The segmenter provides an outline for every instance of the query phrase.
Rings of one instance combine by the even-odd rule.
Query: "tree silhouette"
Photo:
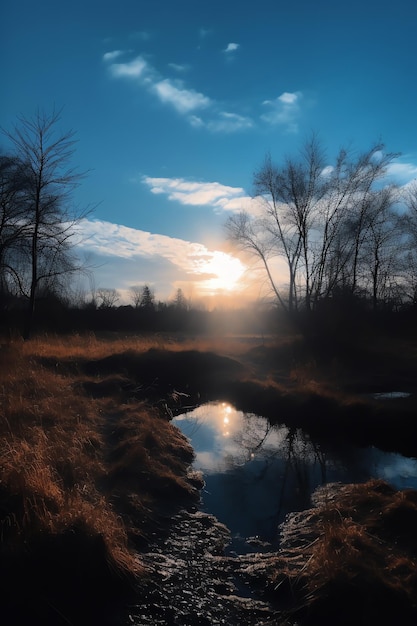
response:
[[[179,310],[183,311],[188,309],[188,304],[183,292],[181,288],[178,288],[175,295],[174,301],[174,305],[177,310]]]
[[[57,130],[61,115],[55,112],[48,114],[39,112],[32,118],[20,117],[12,131],[3,130],[14,148],[14,157],[19,166],[20,189],[16,201],[19,212],[24,215],[19,243],[20,262],[13,273],[13,277],[21,293],[29,299],[24,334],[24,338],[29,338],[31,333],[36,300],[39,289],[46,285],[58,288],[73,274],[80,269],[74,254],[74,245],[72,239],[75,233],[74,227],[87,213],[75,213],[70,208],[71,193],[83,176],[68,165],[74,152],[74,135],[72,131],[62,133]]]
[[[377,268],[368,264],[368,276],[364,275],[364,257],[373,240],[373,253],[378,248],[378,259],[381,259],[381,246],[389,241],[380,228],[390,228],[386,219],[396,201],[396,190],[392,185],[383,197],[380,184],[389,166],[397,154],[385,153],[383,144],[373,145],[367,152],[357,155],[341,149],[333,165],[327,165],[324,153],[315,135],[304,144],[298,158],[289,158],[280,166],[274,165],[269,155],[254,176],[254,187],[259,211],[256,216],[243,211],[230,217],[226,224],[229,239],[260,262],[276,300],[290,313],[303,308],[309,311],[315,308],[321,300],[329,298],[344,289],[354,296],[366,289],[375,297],[382,292],[381,285],[382,275],[378,266],[377,276],[370,276]],[[287,281],[276,270],[276,258],[284,259],[287,270]]]
[[[153,311],[155,307],[155,297],[153,292],[149,286],[145,284],[142,289],[140,298],[139,307],[142,309],[149,311]]]

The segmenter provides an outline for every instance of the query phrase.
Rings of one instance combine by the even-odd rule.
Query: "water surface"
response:
[[[267,419],[253,414],[242,413],[226,403],[210,403],[175,418],[174,422],[190,440],[196,454],[194,467],[203,472],[205,484],[202,496],[202,506],[204,510],[213,514],[231,530],[233,538],[233,549],[244,552],[243,538],[254,537],[276,544],[278,527],[287,513],[309,507],[311,494],[316,487],[327,482],[340,481],[345,483],[365,481],[371,477],[383,478],[398,488],[412,487],[417,489],[417,460],[386,452],[373,448],[358,448],[348,444],[336,447],[319,445],[300,429],[293,429],[280,425],[271,426]]]

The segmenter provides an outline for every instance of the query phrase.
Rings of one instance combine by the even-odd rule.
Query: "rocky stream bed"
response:
[[[256,570],[267,568],[270,560],[276,558],[273,552],[253,553],[245,555],[225,554],[225,549],[230,540],[230,534],[227,528],[211,515],[198,511],[192,512],[182,511],[173,518],[169,535],[163,540],[155,541],[141,558],[149,573],[148,582],[143,586],[140,605],[130,607],[129,622],[138,626],[155,624],[190,625],[272,624],[278,623],[276,611],[268,601],[255,596],[250,584]]]
[[[248,553],[239,555],[228,551],[230,531],[213,516],[198,510],[180,511],[170,520],[169,531],[149,543],[146,552],[141,555],[141,562],[147,567],[148,575],[139,592],[138,601],[129,606],[125,622],[134,626],[158,625],[175,626],[247,626],[312,626],[349,625],[362,626],[382,623],[411,626],[417,623],[417,547],[414,530],[417,517],[417,492],[413,490],[398,491],[382,481],[371,481],[362,485],[343,485],[336,483],[319,488],[313,495],[311,509],[290,513],[280,528],[280,544],[278,550],[256,538],[247,539]],[[323,541],[328,543],[329,553],[323,552]]]

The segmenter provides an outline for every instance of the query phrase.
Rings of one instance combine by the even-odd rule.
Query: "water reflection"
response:
[[[254,536],[275,543],[277,539],[277,527],[289,511],[300,510],[309,506],[311,493],[319,485],[330,481],[357,482],[366,480],[370,477],[382,477],[399,488],[408,487],[417,488],[417,460],[383,452],[374,448],[361,449],[348,445],[337,448],[325,448],[312,440],[299,429],[291,429],[281,425],[272,426],[266,419],[255,415],[242,413],[226,403],[214,403],[201,406],[189,413],[176,417],[174,421],[191,441],[196,454],[195,467],[203,472],[206,484],[203,494],[203,508],[212,513],[228,526],[235,538],[233,548],[240,551],[244,549],[238,538]]]

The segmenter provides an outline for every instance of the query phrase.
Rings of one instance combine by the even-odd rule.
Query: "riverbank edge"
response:
[[[143,486],[147,484],[143,452],[171,454],[171,467],[163,468],[164,478],[157,486],[157,495],[165,510],[168,502],[173,515],[182,501],[195,501],[198,485],[187,473],[192,456],[183,439],[173,444],[158,440],[157,431],[136,440],[138,423],[150,414],[154,425],[168,425],[171,413],[179,408],[177,400],[190,395],[191,390],[200,390],[199,399],[219,396],[228,385],[236,397],[246,388],[253,401],[253,410],[259,410],[259,400],[270,403],[271,411],[278,401],[280,412],[294,399],[298,408],[293,417],[297,420],[305,410],[308,393],[301,402],[295,393],[286,394],[274,387],[245,380],[246,374],[238,362],[212,353],[186,352],[167,355],[166,351],[155,350],[139,359],[132,351],[122,353],[105,361],[87,356],[83,359],[39,357],[24,363],[21,382],[15,385],[21,397],[27,393],[30,410],[25,406],[24,418],[28,421],[30,433],[46,437],[59,418],[43,410],[42,402],[55,395],[55,388],[44,388],[38,398],[33,392],[41,373],[50,374],[59,385],[86,397],[89,403],[94,405],[94,421],[90,425],[98,429],[93,438],[91,431],[82,443],[88,444],[89,460],[97,458],[106,462],[107,472],[99,475],[97,484],[112,495],[111,508],[124,518],[124,522],[142,542],[141,532],[149,539],[149,530],[153,523],[157,535],[164,524],[159,514],[146,516],[147,502],[135,502],[134,491],[126,488],[126,481]],[[65,602],[79,605],[80,613],[84,611],[83,600],[92,600],[90,609],[94,613],[100,599],[120,588],[121,595],[131,591],[136,595],[136,581],[130,580],[129,569],[123,566],[124,552],[115,560],[109,557],[104,535],[91,529],[81,520],[71,518],[63,533],[41,528],[28,540],[21,534],[17,552],[13,547],[3,555],[3,589],[10,588],[15,597],[17,611],[22,589],[28,592],[28,615],[35,624],[34,608],[40,603],[52,616],[52,623],[68,623],[67,615],[51,602],[43,591],[53,581],[54,599],[68,596]],[[20,514],[25,523],[27,512],[33,509],[30,499],[23,508],[16,491],[6,491],[3,482],[1,495],[3,509],[2,528],[4,536]],[[92,514],[97,512],[95,496],[84,489],[81,479],[71,473],[76,468],[61,465],[49,466],[61,481],[71,480],[78,499],[87,494],[87,501],[75,500],[75,504],[89,505]],[[50,506],[49,521],[56,516],[54,494],[51,490],[49,494],[37,493],[35,503]],[[18,436],[26,427],[20,411],[17,430],[13,434],[13,455],[17,450]],[[121,418],[117,413],[116,405],[123,401],[127,414]],[[81,422],[74,413],[75,420],[69,424],[69,436],[75,435],[74,426]],[[155,372],[160,373],[160,385],[151,387]],[[104,415],[103,409],[109,397],[112,401],[112,409]],[[335,403],[331,401],[324,415],[330,417]],[[50,572],[42,583],[41,568]],[[24,439],[27,445],[38,444],[37,440]],[[33,455],[33,447],[24,449],[25,454]],[[73,398],[63,406],[69,412]],[[142,564],[137,560],[138,572],[143,575]],[[101,590],[90,598],[93,586]],[[147,529],[142,528],[143,516],[147,518]],[[130,449],[135,451],[132,459],[128,459]],[[46,623],[41,614],[38,623]],[[18,535],[24,526],[17,526]],[[14,579],[17,583],[16,588],[11,585]],[[12,618],[8,623],[19,623]],[[24,480],[30,480],[29,471]],[[61,488],[59,481],[54,487]]]
[[[149,571],[149,579],[140,589],[141,602],[131,606],[127,616],[130,623],[140,626],[155,624],[168,625],[235,624],[289,626],[295,624],[306,626],[339,624],[400,623],[405,626],[413,626],[417,617],[417,543],[413,531],[417,514],[417,492],[413,490],[396,490],[381,479],[359,484],[332,483],[318,488],[312,496],[312,508],[303,511],[290,513],[280,528],[280,546],[278,551],[254,538],[248,538],[248,548],[254,550],[245,554],[224,554],[230,539],[230,531],[212,515],[196,510],[183,510],[172,516],[166,534],[157,538],[141,556]]]

